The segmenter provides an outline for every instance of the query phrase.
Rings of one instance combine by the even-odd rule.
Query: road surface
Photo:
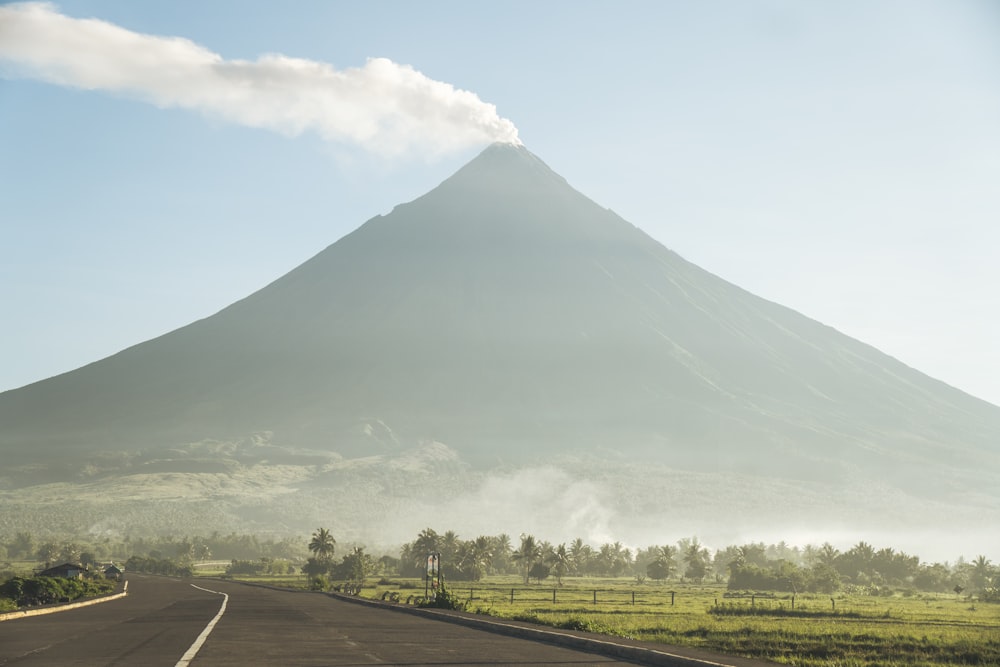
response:
[[[130,574],[127,598],[59,613],[0,622],[0,665],[33,666],[112,665],[177,667],[198,648],[190,663],[193,667],[263,665],[561,665],[623,665],[635,663],[542,642],[528,640],[316,594],[276,590],[227,582],[195,580],[196,585],[216,592],[195,588],[190,581]],[[725,659],[727,664],[746,665],[751,662]],[[218,620],[205,638],[206,628],[214,619]],[[225,611],[218,615],[225,599]],[[203,644],[195,645],[201,635]]]

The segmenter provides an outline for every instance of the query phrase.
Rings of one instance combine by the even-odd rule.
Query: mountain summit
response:
[[[725,472],[831,484],[860,475],[904,492],[945,499],[1000,469],[1000,409],[923,375],[873,348],[782,306],[763,300],[689,263],[623,219],[583,196],[524,147],[496,143],[427,194],[368,222],[275,282],[212,316],[64,375],[0,395],[0,454],[6,462],[85,461],[97,452],[157,450],[208,441],[233,442],[266,432],[273,446],[353,457],[400,453],[421,442],[435,442],[479,468],[568,456],[623,462],[637,461],[700,473]]]

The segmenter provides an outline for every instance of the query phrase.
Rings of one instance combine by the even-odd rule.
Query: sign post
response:
[[[441,577],[441,570],[440,553],[428,554],[427,559],[425,581],[425,599],[429,597],[429,589],[434,589],[435,595],[440,587]]]

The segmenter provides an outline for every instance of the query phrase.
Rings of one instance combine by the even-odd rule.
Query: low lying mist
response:
[[[1000,553],[1000,537],[989,528],[1000,523],[1000,512],[989,495],[965,494],[952,501],[920,498],[860,476],[839,485],[779,480],[732,472],[694,472],[638,462],[613,462],[595,457],[567,457],[526,465],[476,471],[442,443],[428,443],[392,454],[349,459],[335,455],[281,449],[263,437],[240,443],[205,443],[137,456],[105,457],[102,464],[79,464],[71,480],[64,461],[57,481],[0,489],[0,538],[28,530],[39,536],[106,538],[240,533],[279,538],[308,535],[319,526],[329,527],[340,542],[366,545],[372,552],[393,553],[422,530],[453,531],[463,539],[506,533],[514,539],[524,533],[555,544],[581,539],[592,546],[618,542],[633,550],[694,537],[711,550],[759,541],[802,547],[827,543],[844,550],[861,540],[936,562]]]

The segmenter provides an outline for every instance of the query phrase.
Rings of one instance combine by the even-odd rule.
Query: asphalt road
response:
[[[275,590],[232,583],[198,580],[198,585],[229,595],[225,611],[192,660],[191,666],[298,665],[577,665],[622,665],[635,663],[542,642],[526,640],[420,616],[332,598],[325,595]],[[123,599],[54,614],[0,622],[0,665],[83,665],[176,666],[220,610],[224,596],[197,589],[187,582],[174,579],[129,575],[129,595]],[[725,661],[731,665],[747,665],[749,661]]]

